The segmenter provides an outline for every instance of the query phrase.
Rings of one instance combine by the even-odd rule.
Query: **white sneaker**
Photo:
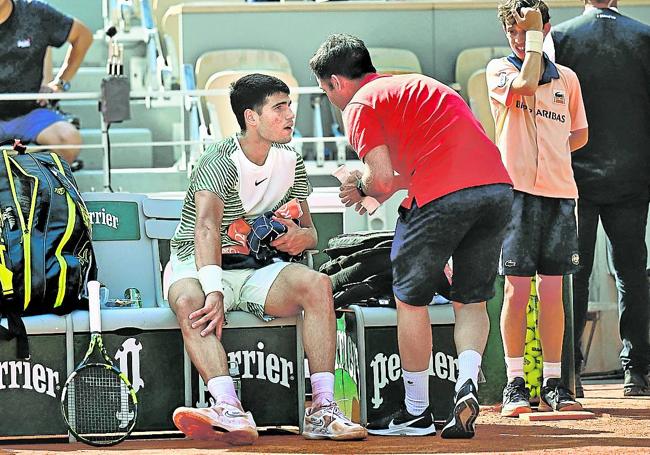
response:
[[[362,426],[349,420],[340,410],[334,402],[316,409],[312,408],[307,409],[304,417],[303,436],[308,439],[356,440],[367,438],[368,433],[366,429]]]
[[[254,420],[250,412],[244,412],[238,408],[227,403],[217,403],[216,405],[206,408],[199,408],[179,407],[174,411],[173,418],[175,426],[190,439],[203,440],[217,440],[226,442],[233,445],[250,445],[259,437]]]

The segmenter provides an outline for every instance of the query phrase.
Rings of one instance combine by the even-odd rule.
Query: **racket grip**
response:
[[[90,333],[97,333],[101,332],[101,324],[100,301],[100,284],[97,280],[92,280],[87,283],[88,288],[89,300],[89,313]]]

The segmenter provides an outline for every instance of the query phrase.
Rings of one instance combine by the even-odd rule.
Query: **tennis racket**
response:
[[[101,322],[99,298],[99,282],[91,280],[88,284],[89,298],[89,311],[91,338],[89,346],[84,358],[67,380],[61,393],[61,410],[66,424],[71,433],[80,441],[95,446],[107,446],[119,443],[129,435],[135,426],[137,415],[137,399],[135,391],[125,375],[118,370],[104,348],[101,332]],[[103,363],[91,363],[91,357],[96,350],[101,355]]]

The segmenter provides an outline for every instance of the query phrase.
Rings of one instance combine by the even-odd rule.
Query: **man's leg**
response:
[[[543,374],[544,382],[544,387],[550,379],[555,379],[559,380],[561,377],[561,363],[564,328],[564,311],[562,295],[562,276],[550,276],[539,274],[537,281],[537,294],[539,298],[539,302],[538,325],[543,356]]]
[[[581,197],[577,202],[578,224],[578,234],[580,261],[580,268],[573,276],[573,296],[574,340],[576,387],[576,397],[582,398],[583,394],[579,380],[584,358],[582,350],[582,338],[586,324],[589,296],[589,281],[592,271],[598,223],[598,206]]]
[[[623,348],[620,355],[623,367],[626,372],[626,379],[624,385],[625,396],[650,395],[647,374],[650,363],[650,343],[649,339],[650,311],[650,301],[646,271],[647,255],[645,236],[648,212],[648,202],[643,199],[639,202],[614,204],[603,207],[601,214],[602,222],[610,242],[618,294],[620,318],[619,323],[620,335],[623,342]]]
[[[364,439],[367,435],[366,429],[352,422],[343,415],[334,401],[334,366],[336,350],[336,322],[330,277],[298,264],[289,264],[277,276],[269,289],[264,306],[264,312],[269,315],[279,317],[295,316],[304,310],[303,339],[304,348],[308,358],[313,397],[312,405],[305,414],[303,436],[310,439],[324,439],[345,440]]]
[[[179,323],[186,351],[206,384],[216,403],[213,407],[201,409],[180,407],[175,410],[173,420],[176,426],[191,439],[221,440],[237,446],[251,444],[259,437],[252,416],[244,412],[235,392],[233,382],[228,372],[226,355],[222,345],[214,332],[201,337],[201,331],[204,327],[193,327],[188,315],[203,307],[205,297],[197,278],[184,278],[174,283],[169,290],[169,301]]]
[[[66,121],[57,121],[41,131],[36,138],[36,142],[40,145],[69,145],[69,148],[55,150],[56,153],[70,164],[75,161],[80,153],[79,146],[83,143],[79,131],[73,125]]]

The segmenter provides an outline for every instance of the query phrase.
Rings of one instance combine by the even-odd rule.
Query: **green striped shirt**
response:
[[[301,202],[305,201],[312,190],[308,180],[303,160],[291,145],[273,143],[264,166],[257,166],[247,161],[236,138],[232,136],[210,146],[200,158],[191,176],[189,186],[184,200],[180,223],[171,241],[171,249],[182,261],[195,253],[194,236],[196,217],[195,193],[199,191],[209,191],[217,195],[224,203],[224,212],[220,230],[222,247],[238,244],[227,236],[228,226],[237,219],[244,218],[249,224],[264,212],[270,210],[275,210],[290,200],[296,198]],[[254,207],[244,207],[253,204],[248,200],[255,200]]]

